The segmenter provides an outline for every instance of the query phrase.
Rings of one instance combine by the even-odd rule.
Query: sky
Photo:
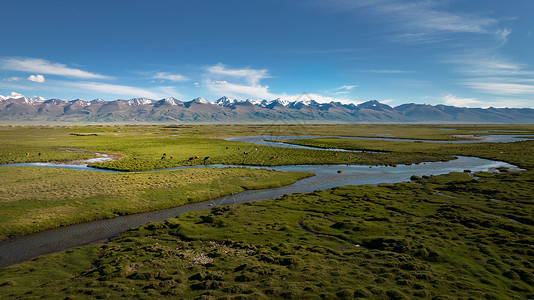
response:
[[[344,103],[359,103],[373,99],[394,106],[406,103],[442,104],[466,107],[534,107],[534,0],[306,0],[244,0],[152,1],[124,0],[110,1],[0,0],[1,19],[0,32],[0,96],[21,94],[30,97],[91,100],[97,98],[109,100],[143,97],[157,100],[166,97],[173,97],[185,101],[200,97],[213,101],[223,96],[239,99],[298,99],[304,92],[318,102],[340,101]]]

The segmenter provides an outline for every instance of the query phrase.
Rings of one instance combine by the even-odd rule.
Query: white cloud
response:
[[[354,88],[358,86],[356,85],[344,85],[340,87],[336,90],[344,90],[348,91],[353,89]]]
[[[211,92],[217,96],[227,96],[232,98],[243,99],[251,98],[256,99],[260,98],[270,100],[279,98],[294,101],[302,95],[279,94],[271,92],[268,85],[261,85],[261,79],[270,78],[269,72],[265,69],[252,69],[248,68],[240,69],[232,69],[223,64],[218,64],[206,68],[205,79],[202,84],[207,87]],[[326,102],[337,101],[347,103],[354,103],[350,99],[328,97],[317,94],[309,94],[314,101],[321,102]],[[342,92],[352,90],[357,85],[345,85],[333,90]]]
[[[463,98],[457,97],[451,94],[449,94],[444,97],[443,96],[442,102],[443,100],[444,104],[458,107],[481,107],[486,103],[475,98]]]
[[[43,75],[31,75],[26,79],[29,81],[37,82],[41,83],[45,82],[45,79]]]
[[[231,77],[235,79],[239,79],[243,80],[249,84],[254,85],[258,84],[260,80],[270,77],[266,69],[251,69],[247,68],[241,69],[232,69],[228,68],[223,64],[218,64],[213,66],[207,67],[207,72],[208,70],[209,75],[214,76]]]
[[[344,85],[330,91],[326,91],[324,92],[328,93],[332,92],[337,95],[349,94],[350,91],[354,89],[358,85]]]
[[[396,29],[402,29],[418,33],[439,32],[474,33],[490,33],[489,27],[497,23],[497,20],[476,14],[469,14],[446,11],[442,1],[424,0],[407,1],[403,0],[364,0],[360,1],[346,0],[331,0],[326,2],[329,6],[333,6],[339,9],[350,9],[357,12],[371,13],[378,16],[383,20],[389,20]]]
[[[265,69],[252,69],[248,68],[236,69],[229,68],[223,64],[218,64],[216,65],[207,67],[205,76],[204,85],[208,87],[210,91],[218,95],[222,95],[234,98],[263,98],[267,99],[272,96],[269,91],[269,87],[260,84],[260,81],[265,78],[269,78],[268,71]]]
[[[212,81],[211,84],[220,84],[218,85],[223,84],[227,84],[228,82],[224,80],[215,80],[217,81]]]
[[[25,97],[22,94],[14,92],[11,92],[10,95],[6,96],[1,96],[0,94],[0,98],[8,99],[11,98],[20,98]]]
[[[461,98],[450,94],[440,99],[447,105],[451,105],[459,107],[472,107],[483,108],[494,107],[498,108],[511,107],[532,107],[532,103],[530,99],[523,99],[517,98],[509,99],[503,98],[499,99],[487,100],[486,99],[482,100],[475,98]]]
[[[81,69],[72,68],[60,63],[56,63],[41,59],[31,58],[17,58],[9,57],[7,58],[0,58],[0,68],[8,70],[18,71],[47,74],[90,79],[107,79],[111,77],[80,70]]]
[[[526,95],[530,96],[534,95],[534,80],[532,79],[534,75],[534,70],[528,69],[527,65],[521,64],[496,54],[493,49],[487,50],[480,50],[469,53],[452,55],[448,62],[452,63],[457,65],[455,71],[466,77],[458,81],[459,84],[466,86],[478,92],[497,95]]]
[[[497,37],[503,44],[507,43],[508,39],[508,36],[513,32],[509,29],[505,28],[504,29],[500,29],[495,32],[495,33]]]
[[[169,87],[160,88],[161,92],[154,91],[131,86],[108,84],[104,83],[92,82],[63,82],[58,83],[68,88],[84,89],[83,90],[99,92],[100,93],[113,94],[127,97],[131,96],[136,97],[144,97],[152,99],[158,99],[163,98],[170,95],[164,91],[170,92],[174,92],[174,95],[178,94],[173,90],[169,90]]]
[[[476,51],[472,50],[467,53],[457,53],[449,57],[446,61],[447,62],[457,65],[456,71],[469,76],[513,76],[534,75],[533,71],[525,70],[525,66],[501,57],[494,53],[488,50],[480,50]]]
[[[12,77],[4,79],[6,81],[10,82],[24,80],[24,78],[20,77]]]
[[[238,99],[246,99],[248,98],[273,100],[279,98],[292,101],[299,99],[302,95],[300,94],[288,94],[284,93],[280,94],[270,92],[268,86],[256,85],[246,85],[230,83],[226,81],[211,81],[204,84],[214,93],[218,96],[226,96]],[[331,102],[354,103],[354,101],[346,98],[330,97],[312,93],[308,94],[310,98],[318,102],[326,103]]]
[[[472,88],[485,93],[501,95],[534,95],[534,85],[530,84],[511,83],[490,81],[467,81],[462,84]]]
[[[320,103],[339,102],[346,104],[353,103],[357,103],[357,102],[351,99],[334,97],[324,96],[319,94],[311,93],[310,94],[306,94],[310,97],[309,98],[314,100]],[[302,98],[302,94],[295,95],[281,94],[275,94],[271,99],[279,98],[286,99],[291,101],[295,101],[298,99]]]
[[[173,74],[165,72],[159,72],[152,76],[153,79],[160,79],[167,80],[175,82],[180,82],[187,81],[190,79],[189,78],[183,75],[179,74]]]
[[[268,90],[268,86],[254,85],[247,85],[230,83],[226,81],[210,81],[207,85],[211,91],[219,95],[223,96],[227,96],[233,98],[261,98],[268,99],[272,98],[272,94]]]

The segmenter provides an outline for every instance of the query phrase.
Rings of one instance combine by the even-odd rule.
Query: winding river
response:
[[[254,168],[271,169],[281,171],[302,171],[315,173],[316,176],[300,180],[291,185],[276,188],[260,190],[251,190],[203,202],[189,204],[174,208],[82,223],[58,228],[10,239],[0,242],[0,267],[4,267],[25,261],[40,255],[58,252],[70,248],[108,240],[126,230],[151,222],[160,222],[186,212],[204,209],[209,209],[219,205],[242,203],[266,199],[272,199],[293,193],[305,193],[320,189],[326,189],[338,186],[389,183],[408,181],[412,175],[436,175],[468,169],[474,172],[485,171],[490,171],[500,167],[507,167],[514,171],[521,170],[516,167],[504,162],[494,161],[473,157],[464,157],[459,155],[457,159],[446,162],[430,162],[417,165],[398,165],[397,167],[379,166],[372,167],[355,165],[297,165],[268,167],[248,166]],[[13,166],[24,166],[55,167],[89,171],[110,172],[109,170],[104,170],[87,167],[87,164],[63,165],[35,163],[2,165],[6,167]],[[287,139],[296,137],[274,137],[259,136],[228,139],[237,141],[250,142],[262,145],[292,147],[297,145],[267,142],[263,139]],[[226,165],[213,165],[209,166],[180,167],[183,168],[206,167],[235,167]]]

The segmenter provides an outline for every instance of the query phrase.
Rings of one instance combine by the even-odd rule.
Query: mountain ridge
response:
[[[186,102],[172,97],[156,100],[144,98],[120,99],[109,101],[98,99],[88,101],[80,99],[70,100],[36,98],[28,98],[21,95],[0,96],[0,124],[23,124],[84,123],[88,124],[101,123],[260,123],[271,123],[277,120],[288,122],[345,123],[516,123],[534,123],[534,109],[526,108],[473,108],[450,106],[442,104],[435,105],[408,103],[393,107],[375,100],[371,100],[357,105],[337,102],[321,103],[311,99],[303,101],[252,99],[241,100],[224,97],[212,102],[200,97]]]

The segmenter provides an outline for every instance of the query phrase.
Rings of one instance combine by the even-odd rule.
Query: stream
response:
[[[54,253],[74,247],[91,244],[97,242],[104,242],[126,230],[140,226],[150,222],[161,222],[186,212],[212,208],[219,205],[243,203],[267,199],[275,199],[286,194],[311,192],[316,190],[332,188],[338,186],[404,182],[409,181],[411,176],[436,175],[452,172],[461,172],[466,169],[476,172],[494,170],[500,167],[506,167],[513,171],[522,170],[505,162],[494,161],[473,157],[457,156],[457,159],[446,162],[431,162],[393,167],[388,166],[334,165],[295,165],[271,167],[249,166],[245,167],[268,169],[280,171],[301,171],[314,173],[316,176],[300,180],[293,184],[277,188],[258,190],[248,190],[234,195],[230,195],[207,201],[188,204],[173,208],[106,219],[93,221],[61,227],[10,239],[0,242],[0,267],[4,267],[25,261],[40,255]],[[56,164],[27,163],[3,165],[3,167],[22,166],[67,168],[86,171],[111,172],[107,170],[91,168],[84,164]],[[264,137],[248,137],[242,138],[228,139],[250,142],[256,142],[261,145]],[[216,165],[183,167],[173,169],[208,167],[215,168],[238,167],[242,166]],[[278,147],[283,146],[292,147],[296,145],[276,143]]]

